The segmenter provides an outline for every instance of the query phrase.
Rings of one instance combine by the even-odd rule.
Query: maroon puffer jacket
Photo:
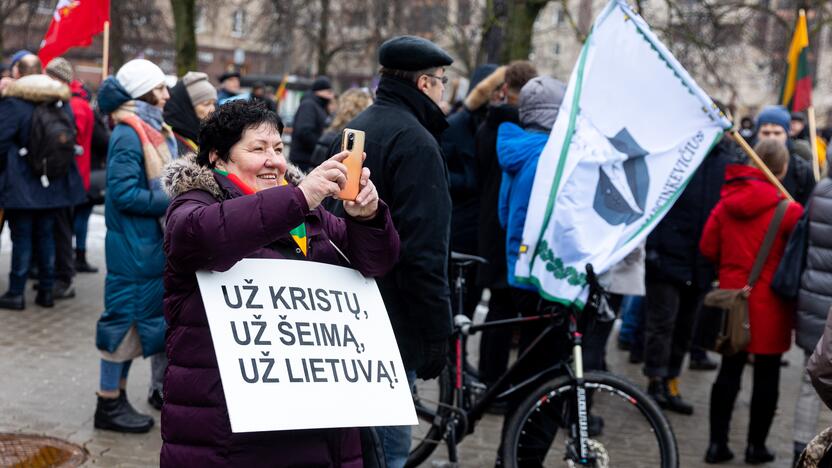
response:
[[[202,467],[359,467],[363,465],[358,429],[336,429],[232,434],[206,315],[195,275],[196,270],[226,271],[242,258],[282,258],[281,252],[292,252],[295,244],[287,232],[305,220],[307,226],[308,260],[346,266],[346,262],[331,244],[330,240],[349,257],[351,265],[367,277],[379,276],[389,271],[398,258],[399,240],[386,205],[380,202],[378,214],[371,222],[364,223],[336,217],[320,208],[310,211],[302,193],[296,186],[279,187],[246,196],[228,179],[188,160],[179,160],[167,168],[165,185],[172,199],[167,215],[164,245],[166,256],[164,310],[167,322],[166,349],[169,362],[165,378],[161,427],[163,441],[161,467],[197,466]],[[292,182],[297,183],[297,174],[293,172]]]

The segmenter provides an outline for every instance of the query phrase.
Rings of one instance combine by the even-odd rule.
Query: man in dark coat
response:
[[[45,181],[41,176],[35,174],[20,153],[31,146],[30,133],[34,109],[38,104],[60,101],[64,103],[62,108],[74,123],[74,118],[69,105],[70,91],[66,85],[40,73],[40,64],[36,56],[30,55],[21,59],[17,69],[27,71],[32,69],[33,74],[23,76],[6,88],[0,106],[0,154],[4,171],[0,175],[0,204],[5,210],[10,226],[13,245],[12,252],[12,265],[9,277],[9,289],[0,299],[0,308],[20,310],[25,308],[24,291],[33,251],[33,242],[37,244],[38,258],[39,289],[35,302],[42,307],[54,306],[53,290],[55,271],[55,247],[54,228],[58,210],[76,205],[84,201],[85,191],[74,158],[67,172],[63,177]]]
[[[504,122],[519,124],[518,103],[520,90],[526,83],[537,75],[537,69],[528,61],[516,61],[506,67],[504,83],[488,109],[486,119],[479,127],[476,134],[476,149],[479,195],[478,254],[487,260],[487,264],[480,266],[477,278],[478,286],[489,288],[491,293],[486,321],[500,320],[515,317],[521,312],[520,308],[535,304],[537,295],[509,287],[507,280],[506,233],[498,218],[498,205],[502,174],[497,155],[497,129]],[[511,329],[499,328],[483,332],[480,350],[479,372],[481,381],[492,383],[507,369],[511,340]]]
[[[675,204],[647,239],[646,250],[646,271],[645,374],[649,380],[648,392],[662,408],[683,414],[693,414],[693,407],[682,399],[678,389],[678,381],[683,360],[689,349],[697,308],[702,297],[709,289],[714,277],[713,267],[700,253],[698,245],[705,224],[711,211],[719,200],[726,166],[737,158],[733,143],[726,136],[708,154]]]
[[[447,163],[450,179],[450,190],[452,205],[451,238],[450,245],[451,251],[475,255],[477,251],[477,231],[479,208],[478,180],[476,172],[475,143],[475,133],[480,124],[484,121],[487,110],[488,93],[474,92],[484,79],[489,77],[497,69],[497,65],[487,64],[478,67],[471,76],[468,94],[462,107],[448,118],[449,127],[444,131],[441,140],[441,147]],[[463,299],[464,313],[470,317],[478,304],[483,289],[476,284],[474,271],[468,279]],[[452,309],[455,313],[459,307],[456,294],[451,296]],[[498,81],[490,87],[500,86],[502,78],[496,77],[488,81]]]
[[[430,41],[412,36],[401,36],[390,39],[379,48],[379,60],[382,70],[375,103],[348,124],[348,128],[365,131],[366,166],[381,198],[388,204],[401,240],[400,260],[392,272],[379,279],[379,287],[393,327],[409,380],[436,378],[445,366],[452,325],[447,270],[451,208],[446,165],[438,141],[448,124],[438,104],[441,100],[446,80],[444,67],[452,63],[451,57]],[[407,457],[410,444],[410,426],[380,427],[388,467],[402,467]],[[339,141],[331,149],[332,154],[337,153]]]
[[[462,107],[455,113],[448,117],[448,128],[442,133],[441,146],[447,162],[450,179],[450,189],[453,207],[451,237],[451,250],[471,254],[476,254],[476,231],[479,202],[477,186],[475,151],[475,133],[480,124],[484,121],[487,110],[485,102],[469,99],[477,85],[497,69],[496,65],[486,64],[477,68],[471,76],[468,96]]]
[[[290,156],[291,162],[306,172],[313,168],[312,157],[316,144],[328,124],[329,119],[328,104],[335,97],[329,78],[320,75],[314,82],[310,92],[304,96],[296,112],[293,124],[292,140]]]

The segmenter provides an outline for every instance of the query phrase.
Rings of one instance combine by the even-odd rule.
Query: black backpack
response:
[[[28,147],[20,149],[20,155],[25,158],[34,175],[39,177],[43,186],[48,187],[50,182],[63,178],[68,172],[78,152],[76,145],[76,137],[77,133],[75,124],[62,107],[66,104],[62,100],[38,104],[32,114],[30,135]]]

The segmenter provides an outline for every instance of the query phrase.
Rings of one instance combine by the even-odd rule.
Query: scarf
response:
[[[302,252],[305,257],[307,254],[307,236],[305,223],[301,223],[300,225],[289,231],[289,233]],[[213,170],[217,173],[226,177],[246,195],[251,195],[256,193],[256,191],[250,187],[235,174],[215,168]],[[285,178],[281,180],[281,185],[287,185]]]
[[[111,115],[117,124],[122,123],[131,127],[138,135],[142,146],[144,165],[147,180],[152,189],[161,188],[161,178],[163,169],[172,159],[172,154],[176,154],[176,143],[170,128],[165,125],[161,119],[161,110],[142,101],[128,101],[120,106]],[[158,114],[154,112],[151,108],[156,109]],[[172,143],[174,151],[170,151]]]

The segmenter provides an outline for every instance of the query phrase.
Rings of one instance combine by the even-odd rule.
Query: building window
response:
[[[241,37],[245,34],[246,22],[246,12],[241,8],[235,11],[232,16],[232,36],[237,37]]]
[[[205,10],[204,7],[198,6],[196,8],[195,6],[194,17],[195,33],[199,34],[200,33],[205,32],[206,28]]]

